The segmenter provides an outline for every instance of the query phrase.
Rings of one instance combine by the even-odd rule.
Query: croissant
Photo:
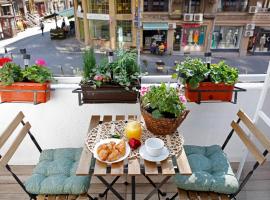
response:
[[[104,149],[101,149],[98,153],[98,155],[102,161],[106,161],[108,157],[109,153],[109,151]]]
[[[120,158],[120,154],[118,150],[114,149],[109,155],[107,158],[108,161],[111,162],[119,159]]]
[[[116,148],[119,152],[121,156],[124,156],[126,152],[126,142],[123,140],[122,140],[115,146],[115,150]]]

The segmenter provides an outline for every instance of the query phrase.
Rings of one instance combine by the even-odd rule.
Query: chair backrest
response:
[[[243,122],[243,123],[248,129],[255,137],[264,148],[269,152],[270,152],[270,140],[259,130],[248,116],[241,110],[239,110],[237,114],[237,115],[239,118],[240,119],[236,122],[237,121],[232,121],[231,125],[235,132],[246,146],[247,148],[252,154],[255,158],[259,164],[263,164],[266,160],[266,155],[263,155],[265,154],[261,152],[255,144],[241,127],[239,124],[239,122]]]
[[[16,151],[28,132],[30,131],[31,126],[29,122],[25,123],[23,122],[24,116],[25,115],[21,112],[20,111],[17,115],[8,126],[4,131],[0,137],[0,149],[4,146],[9,138],[12,134],[17,128],[20,123],[24,124],[17,136],[14,140],[10,146],[7,150],[5,154],[0,157],[0,165],[1,167],[5,167]]]

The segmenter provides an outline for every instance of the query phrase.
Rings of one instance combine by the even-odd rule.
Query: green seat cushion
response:
[[[178,174],[175,177],[175,182],[178,187],[185,190],[204,191],[208,191],[220,193],[225,194],[232,194],[236,192],[239,188],[239,184],[237,179],[234,174],[226,155],[222,150],[220,146],[216,145],[205,147],[195,146],[189,145],[185,145],[184,148],[187,155],[188,160],[193,173],[189,176],[186,176]]]
[[[90,181],[90,177],[81,176],[77,176],[75,174],[78,164],[82,150],[82,148],[63,148],[61,149],[53,149],[43,150],[40,155],[39,162],[35,168],[32,175],[24,184],[28,192],[32,194],[52,194],[56,195],[63,194],[72,194],[77,195],[87,193],[89,187]]]

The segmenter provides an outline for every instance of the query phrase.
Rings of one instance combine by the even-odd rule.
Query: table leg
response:
[[[160,183],[160,184],[157,185],[157,187],[155,187],[153,191],[150,193],[149,192],[149,196],[148,194],[147,197],[143,200],[148,200],[152,197],[154,193],[160,189],[170,178],[170,176],[167,176],[167,177],[163,179]]]
[[[111,190],[114,195],[120,200],[125,200],[112,186],[112,185],[107,182],[102,176],[97,176],[98,179],[110,190]]]
[[[132,200],[136,200],[136,188],[134,187],[136,187],[135,183],[136,185],[135,180],[135,176],[133,176],[131,177],[132,181],[131,179],[132,185]]]
[[[178,193],[174,194],[170,199],[169,197],[165,199],[168,200],[174,200],[178,195]]]
[[[104,192],[99,194],[99,197],[104,197],[107,193],[109,190],[108,186],[107,188]],[[119,176],[117,176],[112,182],[110,185],[112,187],[119,178]]]
[[[156,184],[147,176],[144,174],[143,174],[145,177],[154,188],[157,188]],[[166,196],[166,193],[161,191],[162,190],[158,189],[158,193],[162,196]]]

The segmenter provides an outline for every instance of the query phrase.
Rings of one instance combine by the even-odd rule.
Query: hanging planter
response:
[[[33,102],[34,104],[43,103],[47,102],[50,98],[50,83],[41,83],[21,82],[16,82],[8,86],[0,85],[0,90],[1,102]]]
[[[188,100],[188,101],[192,102],[209,101],[221,101],[230,102],[232,99],[234,87],[234,85],[227,85],[223,83],[219,83],[205,82],[200,82],[198,88],[194,89],[191,88],[190,84],[187,84],[185,90],[185,95]]]
[[[201,101],[214,101],[231,102],[236,103],[237,99],[237,92],[245,91],[244,89],[240,88],[234,86],[238,79],[238,69],[228,66],[223,60],[217,64],[213,64],[208,66],[200,59],[187,58],[183,63],[177,65],[175,69],[179,72],[173,75],[173,78],[178,78],[185,86],[185,94],[189,102],[201,103]],[[232,101],[233,96],[233,92],[235,92],[234,101]]]
[[[112,52],[110,52],[108,61],[105,57],[98,65],[95,60],[94,49],[89,50],[85,51],[83,58],[84,60],[84,64],[83,73],[84,77],[80,85],[82,87],[73,91],[73,93],[78,93],[78,97],[79,105],[85,104],[98,103],[137,103],[139,95],[140,83],[140,70],[137,64],[137,55],[135,51],[130,51],[120,50],[117,54],[116,59],[114,62]]]
[[[21,69],[19,66],[14,63],[8,63],[4,64],[4,66],[0,68],[0,94],[1,102],[33,102],[34,104],[43,103],[47,102],[50,98],[50,82],[52,79],[52,74],[49,69],[45,67],[46,63],[43,59],[38,59],[35,65],[30,66],[25,69]]]

